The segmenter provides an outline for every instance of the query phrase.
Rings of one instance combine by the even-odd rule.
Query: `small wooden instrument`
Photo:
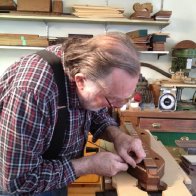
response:
[[[166,189],[167,185],[163,182],[160,180],[164,173],[164,169],[165,163],[164,159],[150,148],[149,143],[150,145],[150,136],[148,132],[144,130],[137,128],[136,129],[132,128],[127,129],[126,126],[133,126],[130,124],[126,124],[124,128],[127,130],[125,131],[132,130],[128,132],[135,138],[140,138],[142,141],[143,147],[145,151],[146,155],[145,159],[134,168],[130,166],[128,170],[128,173],[138,179],[138,185],[140,189],[150,192],[157,191],[162,191]],[[135,157],[132,154],[133,158]]]

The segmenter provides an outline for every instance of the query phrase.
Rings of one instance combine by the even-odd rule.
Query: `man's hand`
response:
[[[138,139],[134,138],[127,134],[123,132],[117,127],[113,126],[108,126],[102,138],[114,143],[114,146],[117,153],[124,161],[133,167],[136,167],[136,164],[141,162],[145,157],[146,155],[142,146],[142,143],[140,139]]]
[[[146,155],[142,146],[141,140],[140,139],[136,139],[127,134],[123,133],[119,128],[112,126],[110,126],[106,131],[102,138],[114,143],[114,145],[116,152],[115,154],[111,152],[100,152],[94,155],[90,156],[88,156],[77,159],[71,161],[75,171],[77,177],[88,174],[95,174],[103,176],[113,176],[117,174],[118,172],[122,171],[126,171],[128,168],[128,164],[134,167],[144,159]]]
[[[133,167],[136,167],[136,164],[141,162],[145,157],[146,155],[142,146],[142,143],[140,139],[138,139],[131,137],[131,136],[124,133],[121,133],[118,135],[119,136],[115,138],[114,143],[115,148],[118,155],[120,155],[123,160],[127,163]]]
[[[95,155],[83,157],[79,159],[72,160],[72,164],[73,166],[77,177],[88,174],[96,174],[102,176],[108,176],[110,177],[115,175],[119,172],[121,171],[125,171],[128,169],[128,165],[119,155],[109,152],[100,152],[96,154]]]

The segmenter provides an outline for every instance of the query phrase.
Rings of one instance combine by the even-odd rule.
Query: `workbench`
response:
[[[188,187],[192,186],[191,185],[191,180],[189,177],[183,170],[161,142],[156,140],[152,135],[151,137],[150,146],[155,152],[162,156],[162,157],[165,161],[165,171],[161,181],[165,182],[168,186],[166,190],[162,192],[162,196],[191,196],[191,194]],[[112,177],[112,186],[116,188],[118,196],[146,196],[149,194],[148,193],[144,191],[139,189],[137,186],[137,179],[133,177],[129,174],[126,172],[122,172]],[[111,143],[107,143],[109,144],[105,144],[105,148],[112,150],[113,147]],[[128,130],[130,125],[130,124],[125,123]]]
[[[176,146],[175,144],[175,140],[179,140],[182,138],[192,139],[196,139],[196,111],[175,111],[171,112],[165,111],[163,112],[157,109],[154,110],[148,110],[144,111],[138,110],[128,110],[122,111],[118,110],[118,116],[120,120],[121,125],[126,122],[130,122],[134,125],[132,126],[138,127],[143,129],[147,129],[152,132],[152,134],[157,136],[163,143],[164,145],[171,146]]]
[[[175,111],[171,112],[161,111],[157,109],[153,110],[148,110],[144,111],[138,110],[130,110],[120,111],[119,109],[118,114],[122,125],[125,122],[131,122],[134,126],[139,127],[144,129],[148,129],[151,131],[157,131],[174,132],[178,131],[179,132],[185,132],[192,133],[196,132],[196,111]]]

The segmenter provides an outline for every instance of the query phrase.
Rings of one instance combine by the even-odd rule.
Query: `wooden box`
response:
[[[12,0],[0,0],[0,10],[16,10],[16,3]]]
[[[32,0],[34,1],[30,0],[18,0],[17,3],[17,10],[20,11],[27,11],[42,12],[50,12],[51,10],[51,0]]]
[[[52,4],[52,12],[55,13],[62,14],[63,12],[63,1],[59,0],[54,0]]]

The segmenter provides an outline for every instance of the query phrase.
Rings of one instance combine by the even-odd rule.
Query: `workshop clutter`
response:
[[[171,70],[172,72],[183,71],[187,73],[193,68],[195,67],[194,62],[195,62],[194,60],[196,57],[196,44],[194,41],[190,40],[183,40],[181,41],[175,45],[172,51],[172,63]]]
[[[126,105],[126,108],[125,106],[121,108],[121,111],[127,109],[143,110],[150,109],[155,109],[154,98],[153,93],[148,82],[145,77],[140,74],[140,77],[134,93],[132,97]]]
[[[77,17],[86,18],[96,17],[97,18],[127,18],[135,20],[135,19],[140,20],[150,20],[169,21],[172,11],[164,10],[161,8],[162,9],[153,14],[153,6],[151,3],[147,3],[139,4],[141,3],[136,3],[134,4],[133,5],[133,10],[130,16],[127,16],[126,12],[125,14],[124,12],[124,8],[121,8],[111,7],[107,5],[100,6],[90,5],[74,5],[71,11],[69,7],[69,11],[70,10],[68,14],[70,14]],[[61,0],[41,0],[43,1],[37,0],[17,0],[16,4],[14,0],[1,0],[0,3],[0,10],[1,12],[12,13],[22,14],[26,14],[30,12],[33,14],[38,14],[42,13],[47,14],[67,14],[63,12],[63,1]]]
[[[164,11],[162,6],[161,9],[161,10],[153,14],[153,5],[150,3],[145,3],[141,4],[139,3],[135,3],[133,6],[133,10],[134,12],[130,15],[130,19],[148,20],[154,20],[169,21],[170,18],[172,14],[172,11],[165,10]]]
[[[136,48],[140,51],[165,51],[165,46],[166,40],[169,36],[169,34],[167,33],[154,33],[148,34],[148,30],[146,29],[141,29],[139,30],[132,31],[125,33],[128,35],[135,45]]]

